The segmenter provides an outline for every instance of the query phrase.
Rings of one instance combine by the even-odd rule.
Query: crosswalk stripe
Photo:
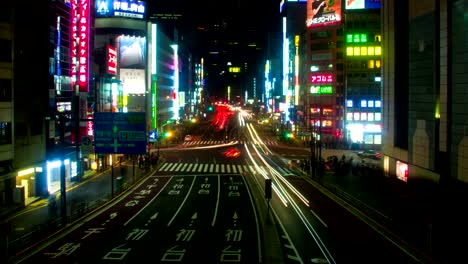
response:
[[[169,163],[165,163],[158,169],[161,171],[162,171],[166,168],[165,167],[169,166]]]
[[[158,171],[172,172],[195,172],[202,173],[200,172],[209,173],[229,173],[240,174],[246,172],[255,173],[255,169],[252,165],[229,164],[214,164],[202,163],[204,164],[196,163],[188,163],[168,162],[163,164],[159,167]],[[290,169],[277,167],[275,169],[282,175],[294,174]],[[270,173],[266,168],[262,167],[262,168],[266,173]]]
[[[197,141],[190,141],[184,142],[181,144],[187,146],[206,145],[210,145],[225,144],[226,142],[222,140],[201,140]],[[229,142],[236,144],[254,144],[256,143],[252,141],[238,140],[234,140]],[[278,142],[274,140],[266,140],[262,142],[264,143],[263,144],[273,146],[277,146]],[[261,144],[260,142],[256,142],[257,146]]]

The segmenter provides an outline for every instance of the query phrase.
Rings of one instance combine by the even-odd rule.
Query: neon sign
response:
[[[313,94],[331,94],[333,93],[333,89],[331,85],[322,86],[316,85],[314,85],[310,87],[310,93]]]
[[[71,50],[73,63],[71,72],[74,83],[78,82],[80,92],[88,92],[88,70],[89,64],[88,59],[89,39],[88,41],[89,33],[89,19],[90,15],[89,6],[89,0],[72,0],[71,9],[71,39]]]
[[[333,82],[333,75],[331,74],[314,74],[312,75],[311,76],[311,83],[329,83]]]
[[[117,60],[117,52],[115,48],[109,45],[107,48],[107,72],[114,75],[116,74]]]

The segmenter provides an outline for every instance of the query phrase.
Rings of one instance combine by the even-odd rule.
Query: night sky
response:
[[[210,59],[209,52],[214,51],[225,51],[224,55],[220,58],[219,66],[226,62],[222,60],[233,60],[247,57],[251,58],[255,57],[258,63],[263,63],[266,56],[266,46],[267,34],[274,32],[278,32],[281,28],[279,17],[279,0],[201,0],[197,1],[177,0],[147,0],[148,12],[159,13],[170,13],[182,15],[180,21],[177,22],[177,27],[180,33],[187,40],[186,44],[192,52],[195,58],[200,57]],[[223,86],[224,79],[219,75],[221,70],[214,68],[210,68],[208,74],[211,74],[210,82],[207,88],[211,90],[211,93],[216,93],[216,87]],[[223,32],[218,35],[219,39],[218,46],[215,46],[208,36],[207,29],[211,30],[210,25],[216,24],[223,28]],[[248,43],[255,43],[258,45],[259,49],[253,54],[248,54],[244,49]],[[241,43],[239,46],[241,50],[235,50],[224,44],[235,41]]]

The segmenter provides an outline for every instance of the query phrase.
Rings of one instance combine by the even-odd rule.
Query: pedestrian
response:
[[[143,161],[144,163],[143,156],[141,155],[139,156],[138,165],[140,169],[143,167]]]
[[[57,212],[57,211],[56,195],[52,194],[50,195],[49,196],[48,201],[49,209],[49,213],[53,216],[55,216]]]

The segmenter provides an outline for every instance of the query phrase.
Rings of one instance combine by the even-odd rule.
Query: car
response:
[[[224,151],[224,156],[228,158],[236,158],[240,157],[241,153],[242,152],[238,149],[236,148],[232,148],[230,149],[225,152]]]
[[[365,151],[360,151],[356,153],[360,158],[367,158],[371,159],[378,160],[381,158],[382,154],[373,150],[363,150]]]
[[[192,141],[192,139],[193,139],[191,135],[187,135],[184,137],[184,141]]]

